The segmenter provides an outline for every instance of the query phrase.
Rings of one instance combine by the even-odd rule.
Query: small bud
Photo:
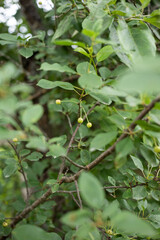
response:
[[[61,100],[59,99],[57,99],[56,102],[56,104],[60,105],[61,104]]]
[[[91,128],[92,127],[92,123],[90,122],[88,122],[87,125],[88,128]]]
[[[41,0],[40,2],[38,2],[39,5],[43,5],[42,4]]]
[[[81,118],[78,118],[77,122],[78,120],[78,123],[82,124],[80,123],[83,123],[83,118],[79,117]]]
[[[16,138],[11,139],[14,141],[12,142],[18,142],[18,139]]]
[[[8,225],[8,223],[7,222],[3,222],[2,226],[3,224],[3,227],[7,227]]]

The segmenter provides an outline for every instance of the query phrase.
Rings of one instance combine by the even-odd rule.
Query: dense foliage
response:
[[[0,239],[25,240],[97,240],[110,239],[114,240],[141,239],[160,239],[160,210],[159,206],[160,196],[160,95],[160,59],[158,55],[160,40],[160,5],[159,0],[59,0],[49,3],[50,11],[43,7],[47,1],[37,2],[21,0],[17,1],[9,1],[11,8],[14,4],[16,10],[12,17],[17,20],[16,29],[10,29],[6,20],[0,23],[1,32],[0,37],[1,64],[0,71],[0,218]],[[1,10],[7,10],[7,0],[0,3]]]

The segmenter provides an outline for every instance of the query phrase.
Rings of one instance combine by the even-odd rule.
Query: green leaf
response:
[[[104,220],[107,220],[109,216],[110,219],[111,218],[117,215],[117,214],[120,210],[119,208],[119,204],[117,200],[115,200],[110,203],[107,202],[104,207],[103,210],[103,211],[102,215]]]
[[[155,131],[156,133],[160,132],[160,126],[159,126],[156,124],[148,123],[142,120],[138,120],[137,123],[142,129],[146,130]]]
[[[160,191],[158,190],[156,190],[152,189],[150,193],[150,194],[152,197],[154,199],[159,202],[160,200]]]
[[[31,57],[33,54],[33,50],[28,48],[22,48],[18,51],[23,57],[27,58]]]
[[[16,163],[16,161],[11,161],[10,164],[9,164],[4,168],[3,173],[4,177],[7,178],[11,176],[17,171],[18,167]]]
[[[90,207],[98,209],[102,207],[104,203],[104,192],[102,188],[102,186],[95,176],[90,173],[83,172],[80,177],[79,179],[79,183],[80,193],[83,199]]]
[[[2,45],[15,44],[15,42],[14,41],[10,41],[0,40],[0,44]]]
[[[152,17],[144,17],[143,20],[155,26],[160,29],[160,15],[156,15]]]
[[[47,181],[47,184],[51,186],[52,193],[55,193],[59,188],[59,184],[56,179],[51,179]]]
[[[47,150],[47,146],[45,137],[44,136],[41,136],[37,137],[30,137],[28,142],[26,146],[26,147],[31,148],[38,150],[45,151]]]
[[[134,187],[132,190],[132,195],[133,199],[137,200],[141,200],[147,197],[147,193],[146,188],[145,186],[136,186],[138,187]]]
[[[91,217],[91,214],[89,210],[83,209],[79,209],[81,210],[72,211],[66,214],[62,217],[62,222],[67,225],[71,227],[74,227],[82,225],[85,221],[86,223],[88,222],[90,217]]]
[[[109,120],[115,124],[118,128],[123,129],[126,125],[125,119],[119,114],[115,114],[113,113],[112,115],[108,117]]]
[[[109,78],[110,74],[111,76],[111,71],[106,67],[100,67],[99,70],[99,72],[101,76],[104,80],[108,78]]]
[[[156,232],[155,231],[151,225],[147,222],[146,221],[139,218],[134,214],[130,212],[124,211],[123,212],[119,212],[112,220],[112,224],[117,228],[118,228],[118,230],[123,232],[129,234],[144,236],[148,237],[149,236],[154,236]]]
[[[73,236],[75,232],[76,231],[72,231],[72,230],[68,232],[67,232],[65,236],[65,239],[63,240],[71,240],[71,239]]]
[[[89,89],[98,88],[102,85],[102,81],[100,77],[92,73],[87,73],[89,74],[82,74],[78,80],[79,85],[83,88],[85,89]]]
[[[74,51],[78,52],[84,55],[89,58],[90,58],[90,56],[83,48],[79,47],[74,50]]]
[[[114,178],[110,176],[108,176],[108,180],[114,187],[116,184],[116,182]]]
[[[83,42],[81,42],[73,41],[69,39],[56,39],[58,40],[53,40],[55,41],[51,42],[57,45],[64,46],[69,46],[76,45],[80,47],[83,47],[84,49],[85,45]]]
[[[57,63],[51,64],[45,62],[41,64],[40,70],[49,71],[54,71],[63,72],[74,73],[72,74],[76,73],[76,72],[67,66],[65,65],[63,66]]]
[[[150,166],[154,167],[158,166],[158,160],[155,156],[154,152],[146,145],[141,145],[140,150],[141,153],[144,158],[148,163]]]
[[[144,8],[148,6],[151,1],[152,0],[140,0],[141,4],[142,4],[142,8]]]
[[[150,216],[149,214],[149,219],[153,222],[157,223],[158,225],[158,229],[160,226],[160,214],[151,214]]]
[[[132,61],[136,58],[138,57],[137,48],[130,30],[127,24],[123,19],[119,19],[119,23],[117,31],[120,43],[123,49],[128,56],[129,54],[129,56],[132,60]]]
[[[53,156],[53,158],[56,158],[60,156],[64,156],[66,153],[66,149],[62,147],[63,146],[56,144],[58,145],[55,144],[53,144],[49,146],[49,150],[50,150],[47,154],[47,156]]]
[[[26,225],[21,225],[16,227],[13,231],[13,235],[15,240],[29,240],[27,239],[34,240],[45,240],[43,239],[52,240],[61,240],[61,238],[57,235],[59,234],[53,233],[48,233],[46,232],[42,229],[36,226],[28,224],[24,224]]]
[[[79,240],[101,240],[101,236],[99,232],[94,223],[91,220],[87,222],[83,222],[85,223],[79,227],[75,233],[76,239]]]
[[[112,101],[111,100],[105,92],[104,89],[99,89],[101,90],[96,89],[96,90],[87,91],[88,94],[95,99],[103,104],[109,105],[109,103],[110,105]]]
[[[37,152],[33,152],[25,158],[29,159],[27,160],[33,161],[37,161],[43,157],[43,155],[41,153]]]
[[[124,139],[117,143],[116,148],[117,158],[121,158],[126,156],[130,153],[132,152],[133,148],[134,147],[133,142],[130,137],[128,137]]]
[[[112,101],[112,96],[114,101],[114,96],[118,96],[122,97],[126,96],[126,93],[122,91],[117,91],[116,89],[109,87],[106,86],[104,87],[99,90],[98,89],[94,90],[88,90],[87,93],[94,98],[100,102],[104,104],[105,104],[109,105]]]
[[[115,131],[110,131],[112,132],[105,133],[101,133],[96,135],[91,142],[90,149],[90,151],[93,151],[97,149],[100,150],[104,150],[104,147],[110,143],[116,138],[117,134],[117,132]]]
[[[127,14],[128,13],[118,10],[114,10],[113,12],[112,10],[112,15],[126,16]]]
[[[82,74],[95,73],[95,70],[92,64],[88,62],[82,62],[77,65],[77,69],[76,69],[79,74],[82,75]]]
[[[90,163],[91,161],[91,156],[89,151],[85,150],[82,149],[80,153],[81,161],[82,163],[86,165]]]
[[[36,226],[31,225],[27,224],[29,225],[21,225],[15,228],[13,232],[13,235],[16,240],[22,240],[20,239],[26,240],[30,239],[31,240],[40,240],[44,239],[45,236],[46,238],[45,234],[44,230],[43,230],[40,228]]]
[[[142,162],[137,158],[133,156],[130,156],[132,159],[136,167],[142,171],[142,173],[144,169],[143,166]]]
[[[146,58],[148,59],[144,59],[141,61],[137,61],[132,71],[127,71],[123,74],[122,74],[117,82],[114,86],[115,87],[131,94],[140,93],[148,93],[152,94],[155,93],[159,93],[160,89],[160,84],[159,77],[160,71],[159,66],[160,62],[160,58]]]
[[[0,39],[1,39],[11,42],[16,42],[17,40],[17,36],[15,35],[10,34],[6,33],[1,33],[0,35]]]
[[[51,41],[52,42],[56,39],[63,35],[66,31],[68,31],[72,24],[72,22],[73,16],[71,15],[68,16],[68,15],[64,17],[59,24],[57,29],[56,30],[56,31]]]
[[[152,16],[156,16],[160,15],[160,9],[156,9],[158,10],[154,10],[150,15],[150,16],[154,17]]]
[[[22,116],[22,120],[23,124],[27,126],[37,122],[42,116],[43,114],[43,107],[41,105],[37,104],[34,105],[29,107],[23,112]]]
[[[37,85],[42,88],[47,89],[52,89],[58,87],[68,90],[74,90],[74,88],[72,84],[67,82],[53,81],[54,82],[43,79],[41,79],[38,83]]]
[[[65,135],[61,135],[63,136],[56,137],[49,139],[48,143],[50,144],[55,143],[59,144],[63,146],[66,142],[67,140],[67,136]]]
[[[117,31],[120,43],[125,52],[132,60],[132,62],[137,62],[138,59],[142,56],[146,56],[152,54],[150,55],[155,56],[156,52],[155,40],[154,39],[151,33],[151,32],[145,24],[141,25],[140,26],[135,28],[131,27],[130,28],[124,20],[119,20],[119,24],[118,29]]]
[[[154,38],[150,30],[146,24],[141,24],[141,25],[135,28],[136,27],[130,27],[130,30],[135,43],[136,43],[137,50],[142,57],[145,56],[156,56],[156,43]]]
[[[56,233],[52,232],[50,233],[46,233],[46,238],[44,239],[49,240],[62,240],[62,238]]]
[[[108,58],[114,51],[112,47],[113,46],[108,46],[110,45],[106,46],[101,49],[100,50],[97,54],[96,56],[97,62],[100,62]]]
[[[2,127],[0,127],[0,140],[11,139],[15,138],[19,138],[23,132],[18,131],[14,130],[10,130],[6,128]]]
[[[120,42],[118,34],[114,26],[113,27],[113,23],[110,29],[110,38],[113,44],[113,48],[115,52],[122,62],[128,66],[129,67],[131,67],[131,61],[126,53],[123,49],[123,47]]]

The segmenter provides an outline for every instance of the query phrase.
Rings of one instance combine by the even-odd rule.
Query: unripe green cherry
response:
[[[56,102],[57,105],[60,105],[61,104],[61,100],[59,99],[57,99]]]
[[[107,234],[112,235],[113,235],[113,233],[111,229],[109,230],[107,230]]]
[[[18,139],[17,138],[13,138],[12,141],[14,142],[18,142]]]
[[[91,128],[92,127],[92,123],[90,122],[88,122],[87,125],[88,128]]]
[[[154,148],[154,152],[159,153],[160,153],[160,146],[155,146]]]
[[[81,123],[79,124],[83,123],[83,118],[79,117],[77,121],[79,122],[77,123]]]
[[[3,227],[7,227],[8,225],[8,223],[7,222],[3,222],[2,226],[3,224]]]

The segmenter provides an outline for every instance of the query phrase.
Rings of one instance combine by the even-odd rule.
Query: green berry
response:
[[[112,235],[113,235],[113,234],[112,230],[107,230],[107,234]]]
[[[2,226],[3,224],[3,227],[7,227],[8,225],[8,223],[7,222],[3,222]]]
[[[88,122],[87,125],[88,128],[91,128],[92,127],[92,123],[90,122]]]
[[[18,139],[17,138],[13,138],[12,141],[14,142],[18,142]]]
[[[154,148],[154,152],[159,153],[160,153],[160,146],[155,146]]]
[[[83,123],[83,118],[79,117],[77,121],[79,122],[77,123],[81,123],[79,124]]]
[[[57,105],[60,105],[61,104],[61,100],[59,99],[57,99],[56,102]]]

